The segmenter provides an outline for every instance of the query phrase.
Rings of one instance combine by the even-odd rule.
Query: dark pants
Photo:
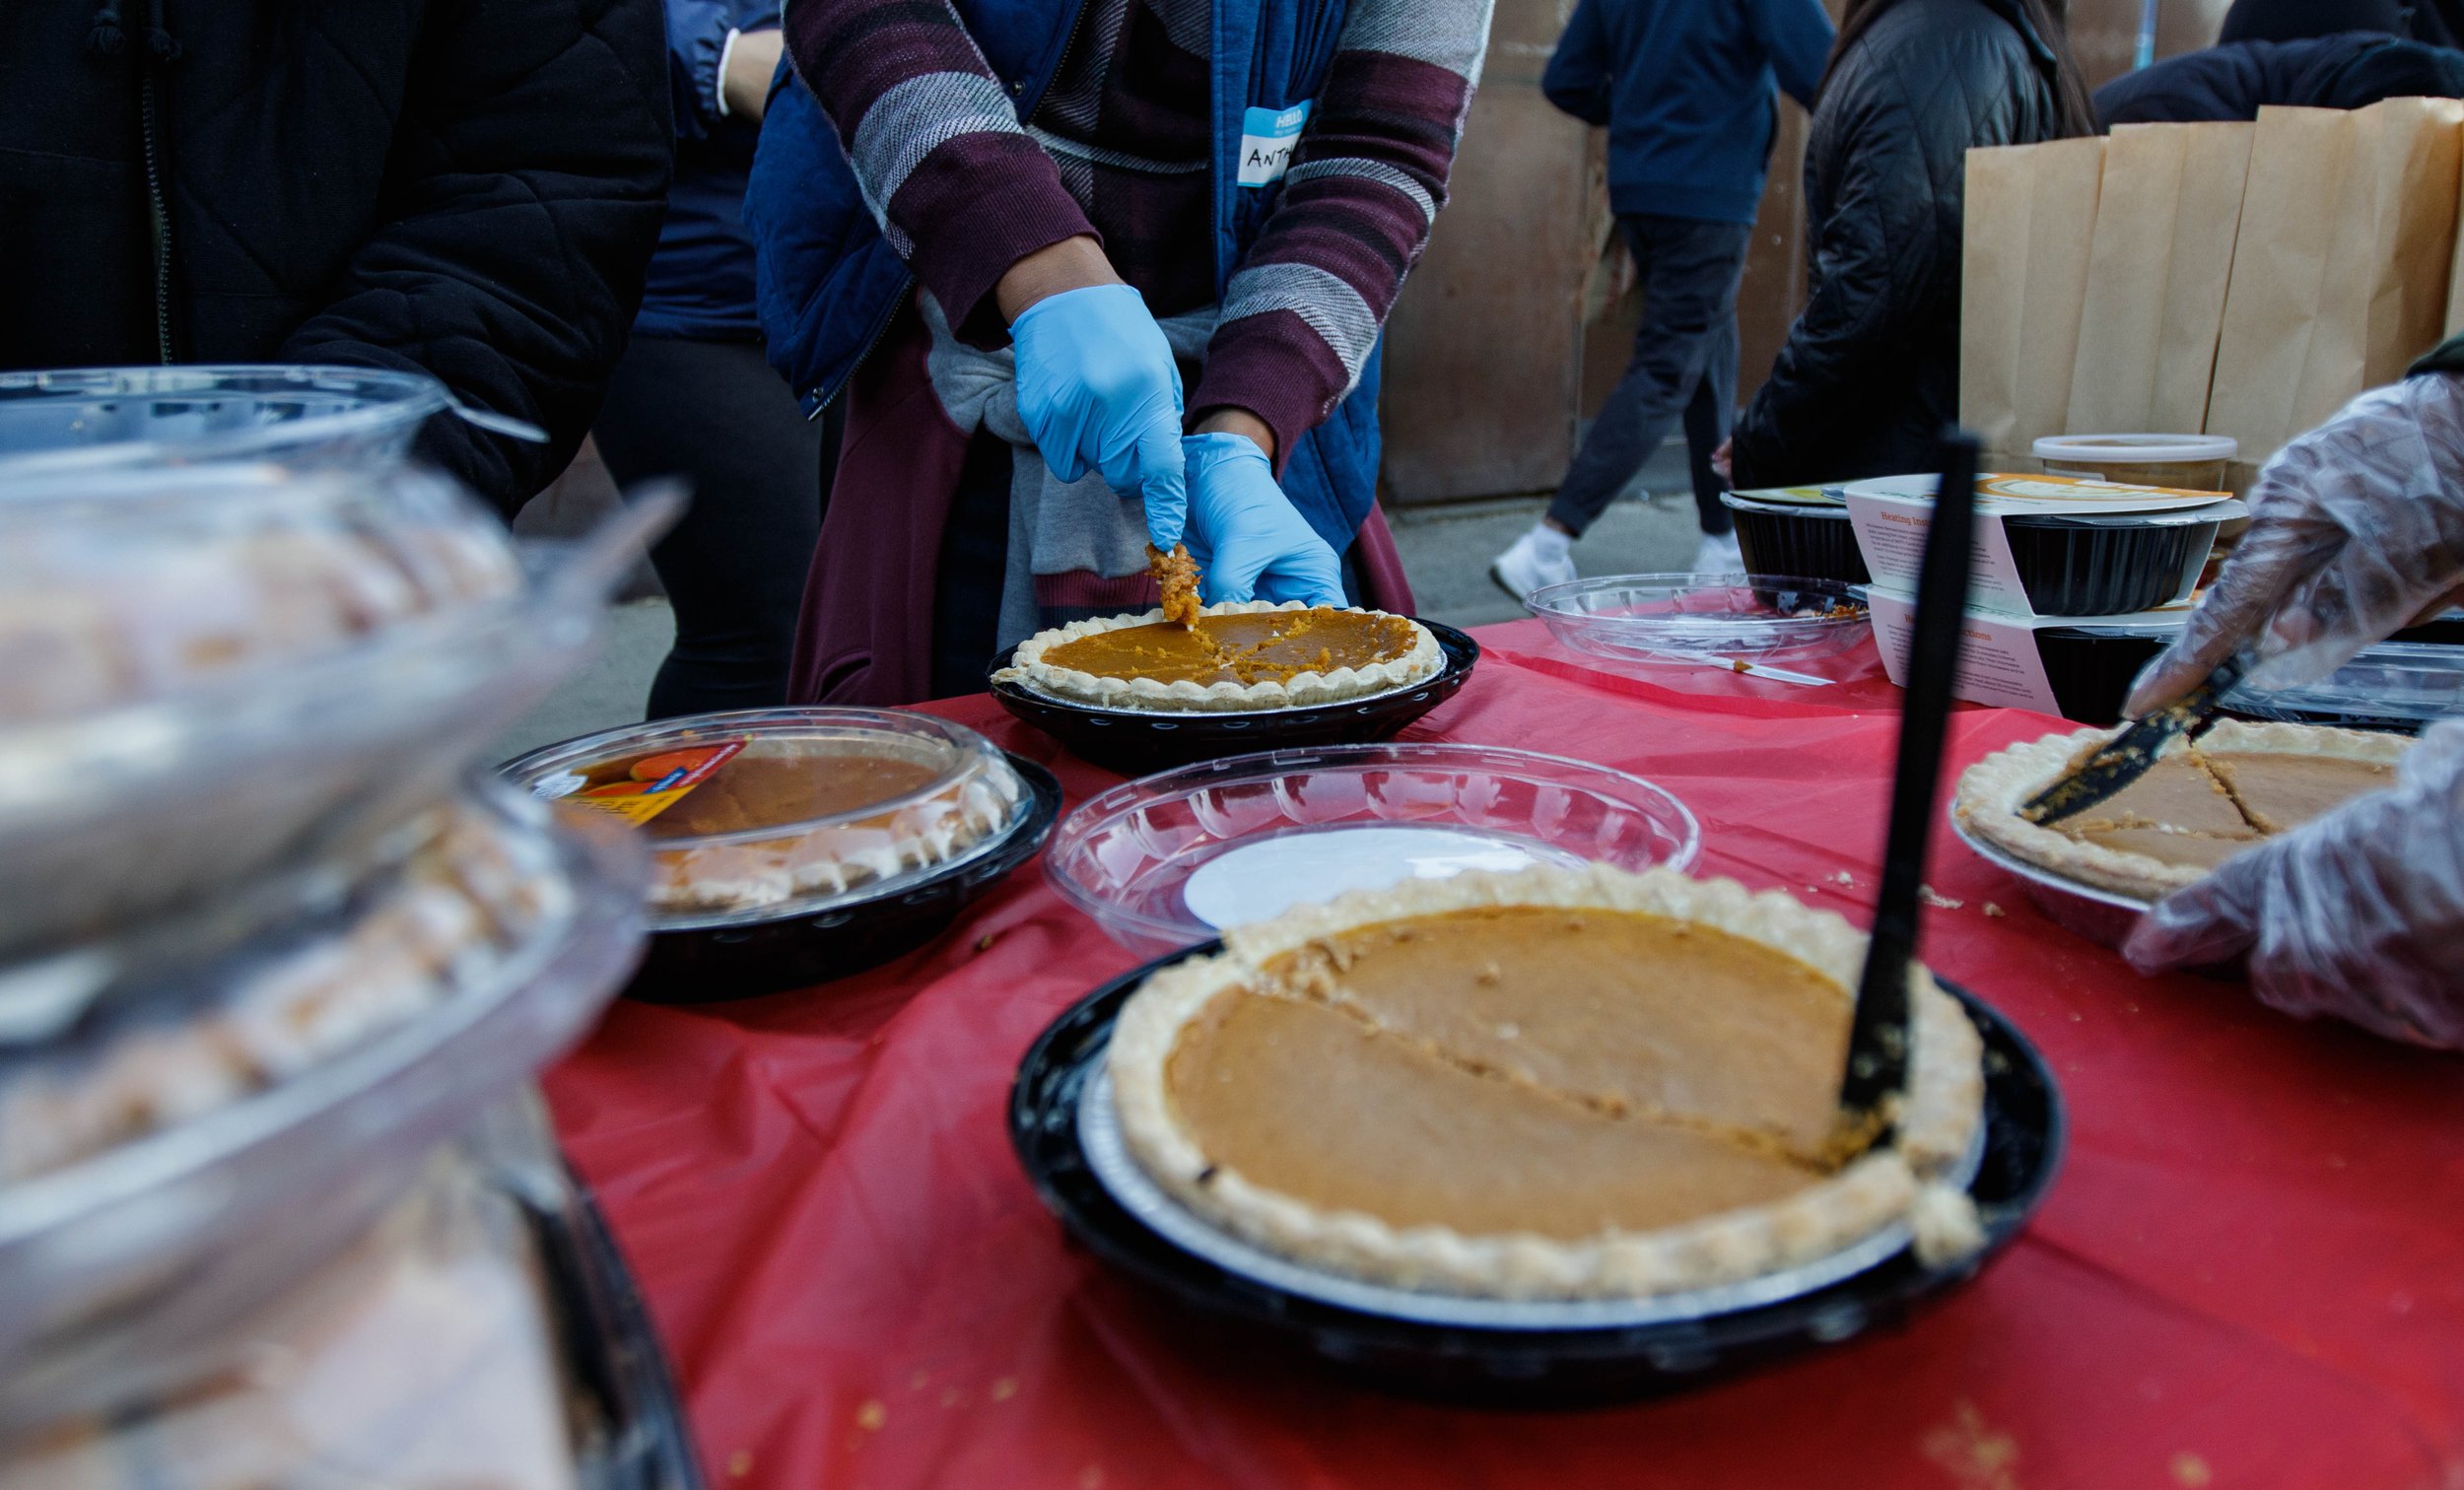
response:
[[[603,459],[620,488],[653,476],[681,475],[692,483],[692,505],[676,528],[653,548],[650,558],[674,608],[677,635],[649,694],[649,718],[783,705],[801,593],[819,530],[828,457],[823,421],[807,421],[785,381],[768,366],[759,344],[636,336],[615,371],[594,435]]]
[[[1681,417],[1686,436],[1700,525],[1707,535],[1730,532],[1731,518],[1719,500],[1723,485],[1710,465],[1710,456],[1728,435],[1734,411],[1739,353],[1736,302],[1751,232],[1750,226],[1630,213],[1618,219],[1636,264],[1645,305],[1631,360],[1571,463],[1547,515],[1578,536],[1606,510]]]

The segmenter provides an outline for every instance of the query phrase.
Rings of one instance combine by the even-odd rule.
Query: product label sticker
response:
[[[1262,187],[1281,179],[1290,166],[1291,156],[1312,109],[1312,102],[1305,101],[1279,110],[1252,106],[1245,111],[1237,176],[1239,186]]]
[[[639,826],[653,819],[711,778],[725,763],[743,750],[747,741],[741,738],[652,753],[628,761],[590,768],[587,773],[566,773],[543,779],[532,786],[535,795],[568,805],[608,814]]]

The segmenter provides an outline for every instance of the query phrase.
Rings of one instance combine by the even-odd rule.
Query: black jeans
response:
[[[610,474],[622,488],[649,477],[680,474],[692,484],[692,505],[675,529],[653,547],[650,558],[674,608],[677,635],[648,697],[649,718],[783,705],[800,599],[818,533],[832,453],[822,420],[806,420],[785,381],[768,366],[759,344],[636,336],[611,379],[594,437]]]
[[[1731,518],[1719,499],[1723,486],[1709,462],[1733,420],[1739,356],[1736,301],[1752,229],[1747,225],[1635,214],[1617,220],[1634,256],[1645,305],[1631,360],[1568,468],[1547,515],[1578,536],[1604,512],[1681,417],[1686,435],[1700,526],[1707,535],[1730,532]]]

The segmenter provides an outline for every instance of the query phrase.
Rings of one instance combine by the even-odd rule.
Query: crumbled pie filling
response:
[[[1221,992],[1181,1034],[1165,1066],[1166,1095],[1185,1128],[1210,1159],[1256,1184],[1327,1209],[1361,1211],[1399,1227],[1441,1225],[1468,1233],[1528,1232],[1573,1241],[1612,1229],[1654,1229],[1786,1196],[1832,1173],[1844,1157],[1831,1143],[1853,998],[1841,985],[1781,951],[1704,925],[1637,913],[1508,907],[1409,918],[1352,929],[1268,961],[1260,983]]]
[[[2393,784],[2395,770],[2392,765],[2339,757],[2247,751],[2205,752],[2193,749],[2163,758],[2133,783],[2088,812],[2046,826],[2077,842],[2139,854],[2170,864],[2212,867],[2272,836],[2290,831],[2356,796]]]
[[[1194,628],[1168,621],[1094,633],[1050,648],[1041,659],[1051,666],[1111,678],[1147,678],[1163,683],[1287,683],[1298,676],[1400,660],[1413,652],[1417,636],[1404,618],[1322,607],[1299,611],[1267,611],[1199,617]]]

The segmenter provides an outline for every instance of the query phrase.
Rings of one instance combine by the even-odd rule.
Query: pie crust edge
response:
[[[1324,674],[1306,671],[1282,682],[1198,684],[1185,680],[1168,684],[1153,679],[1106,677],[1043,661],[1047,651],[1085,637],[1164,621],[1162,610],[1074,622],[1036,634],[1018,645],[1011,665],[994,674],[995,681],[1020,682],[1050,697],[1108,708],[1165,711],[1261,711],[1344,702],[1425,681],[1443,669],[1446,658],[1433,634],[1415,620],[1373,609],[1347,608],[1345,613],[1404,620],[1414,635],[1413,648],[1403,657],[1357,668],[1342,667]],[[1305,602],[1219,602],[1200,608],[1200,616],[1311,610]]]
[[[1994,847],[2061,876],[2152,903],[2207,877],[2214,870],[2080,842],[2020,817],[2019,806],[2053,781],[2088,751],[2118,737],[2124,727],[2084,729],[2015,744],[1985,757],[1961,774],[1953,802],[1956,818]],[[2413,742],[2408,737],[2333,726],[2226,719],[2218,721],[2195,744],[2202,751],[2322,756],[2394,765]]]
[[[1931,1263],[1973,1252],[1984,1240],[1971,1200],[1951,1177],[1982,1123],[1982,1039],[1955,1001],[1921,968],[1910,969],[1915,1052],[1895,1142],[1786,1197],[1667,1228],[1568,1241],[1527,1233],[1470,1236],[1442,1226],[1400,1228],[1363,1213],[1327,1211],[1213,1165],[1174,1118],[1165,1091],[1165,1066],[1184,1027],[1219,993],[1253,976],[1259,962],[1322,935],[1397,918],[1486,907],[1538,906],[1639,912],[1696,921],[1788,953],[1851,990],[1860,975],[1866,938],[1835,914],[1811,909],[1778,892],[1751,893],[1731,880],[1697,880],[1663,868],[1637,874],[1596,864],[1582,869],[1540,868],[1509,875],[1478,872],[1339,897],[1226,935],[1227,950],[1156,973],[1123,1010],[1107,1057],[1125,1142],[1146,1173],[1185,1206],[1236,1236],[1307,1265],[1389,1285],[1510,1299],[1644,1297],[1738,1282],[1819,1259],[1903,1219],[1916,1228],[1919,1253]]]

